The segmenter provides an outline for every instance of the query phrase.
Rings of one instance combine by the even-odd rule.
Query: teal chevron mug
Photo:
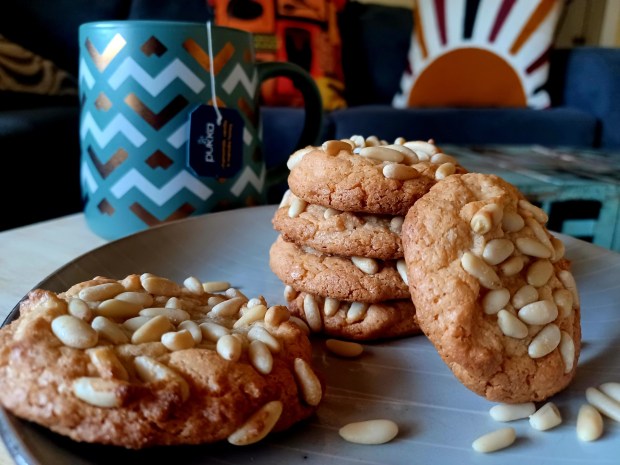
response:
[[[90,229],[105,239],[116,239],[163,223],[193,215],[266,203],[269,186],[286,179],[286,164],[267,170],[262,154],[262,141],[259,106],[260,86],[265,80],[278,76],[289,77],[305,98],[305,123],[297,147],[318,144],[323,116],[320,95],[311,76],[299,66],[285,62],[256,63],[252,34],[244,31],[202,23],[144,20],[126,20],[85,23],[79,27],[80,144],[81,148],[80,174],[85,217]]]

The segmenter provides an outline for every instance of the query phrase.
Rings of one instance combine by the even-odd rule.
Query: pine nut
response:
[[[205,292],[201,281],[197,278],[193,276],[189,276],[191,277],[186,278],[183,283],[186,288],[193,294],[198,295],[203,295]]]
[[[82,320],[71,315],[61,315],[52,320],[51,327],[53,333],[65,346],[83,349],[95,346],[98,341],[98,334],[90,325]]]
[[[347,311],[346,316],[346,321],[350,324],[363,320],[369,308],[369,304],[362,302],[353,302]]]
[[[482,302],[482,306],[485,313],[490,315],[495,314],[506,307],[510,299],[510,294],[508,289],[503,288],[499,288],[501,289],[491,290],[483,297]]]
[[[457,160],[453,156],[440,152],[439,153],[433,154],[430,161],[434,164],[441,165],[448,163],[455,165],[457,164]]]
[[[563,360],[565,366],[564,373],[569,373],[573,369],[575,356],[575,347],[574,342],[571,336],[565,331],[561,331],[561,338],[559,346],[559,350]]]
[[[428,142],[422,141],[406,141],[403,145],[413,150],[417,153],[421,151],[429,156],[429,157],[439,152],[439,149],[434,145]]]
[[[563,258],[565,254],[565,247],[564,242],[552,235],[551,238],[551,242],[553,246],[554,252],[553,257],[553,261],[556,262]]]
[[[217,304],[211,309],[211,314],[219,316],[228,317],[232,317],[236,315],[239,311],[241,307],[248,300],[242,297],[234,297]]]
[[[270,326],[276,327],[290,319],[290,312],[286,306],[279,305],[275,305],[268,308],[264,318],[265,323]]]
[[[545,285],[554,274],[554,270],[553,266],[549,260],[537,260],[528,267],[526,274],[526,279],[529,284],[536,287],[541,287]]]
[[[488,453],[503,449],[513,444],[516,439],[516,433],[514,428],[508,427],[506,428],[499,429],[481,436],[472,443],[472,448],[476,451],[482,453]]]
[[[376,274],[379,270],[379,265],[377,261],[372,258],[354,256],[350,259],[356,267],[365,273],[371,275]]]
[[[170,320],[173,324],[179,324],[182,322],[190,319],[190,314],[184,310],[176,308],[169,308],[153,307],[151,308],[147,308],[140,310],[139,315],[149,317],[163,316]]]
[[[402,216],[394,216],[390,221],[390,223],[389,230],[396,234],[401,234],[402,230],[402,226],[404,221],[404,217]]]
[[[289,157],[287,161],[287,166],[289,170],[291,170],[295,168],[307,153],[311,152],[314,148],[310,146],[305,148],[298,150]]]
[[[575,279],[571,272],[567,270],[561,270],[558,274],[559,279],[566,289],[567,289],[572,293],[573,297],[573,305],[579,308],[580,304],[580,300],[578,291]]]
[[[600,438],[603,432],[603,418],[597,409],[591,405],[587,404],[583,404],[580,408],[578,413],[576,425],[576,432],[579,439],[583,441],[594,441]]]
[[[289,302],[293,300],[297,297],[298,293],[296,290],[289,285],[286,285],[284,291],[284,297],[287,302]]]
[[[461,264],[464,270],[478,280],[482,286],[491,289],[497,289],[501,288],[501,281],[493,269],[479,257],[476,256],[469,252],[465,252],[461,258]]]
[[[364,137],[360,135],[354,135],[350,137],[350,140],[354,143],[356,147],[361,148],[366,146]]]
[[[470,226],[473,232],[480,234],[486,234],[495,226],[502,223],[503,211],[499,205],[492,203],[493,204],[488,204],[480,208],[473,216],[470,222]]]
[[[142,285],[146,291],[152,294],[166,296],[170,297],[173,296],[178,296],[181,294],[181,290],[180,286],[176,283],[166,278],[161,277],[157,276],[148,276],[141,280]]]
[[[491,265],[497,265],[507,259],[514,251],[514,244],[509,239],[493,239],[486,244],[482,256],[485,262]]]
[[[129,343],[129,336],[120,328],[122,327],[105,317],[101,316],[96,316],[91,323],[91,327],[98,333],[99,339],[106,339],[116,345],[120,344]]]
[[[324,219],[328,219],[337,215],[341,213],[340,211],[333,208],[326,208],[323,214]]]
[[[620,382],[607,382],[600,385],[599,388],[602,392],[617,402],[620,402]]]
[[[406,263],[404,259],[398,259],[396,263],[396,267],[399,274],[404,283],[408,285],[408,279],[407,268]]]
[[[237,430],[227,438],[228,442],[234,445],[242,446],[252,444],[257,442],[264,438],[273,428],[279,419],[283,409],[283,405],[281,401],[276,400],[267,403],[256,412]]]
[[[213,342],[216,342],[222,337],[230,334],[230,330],[223,326],[212,322],[204,322],[199,325],[201,330],[203,338]]]
[[[212,293],[223,292],[227,290],[227,289],[231,287],[230,283],[226,281],[207,281],[202,284],[204,291],[208,293]]]
[[[280,202],[279,207],[280,208],[282,208],[290,205],[290,200],[292,193],[291,189],[287,189],[284,193]]]
[[[309,364],[304,360],[300,358],[296,358],[294,362],[294,368],[296,379],[300,387],[303,399],[308,404],[312,406],[316,406],[320,403],[322,396],[322,390],[321,383]]]
[[[365,140],[366,146],[368,147],[377,146],[381,143],[377,136],[371,135],[373,136],[368,136]]]
[[[528,324],[533,325],[544,325],[553,321],[557,318],[558,314],[557,306],[550,300],[540,300],[523,306],[518,312],[519,319]]]
[[[505,422],[526,418],[533,414],[536,410],[534,402],[526,402],[528,403],[508,404],[499,404],[492,407],[489,412],[491,417],[496,421]]]
[[[191,333],[187,330],[183,329],[176,332],[170,332],[164,333],[161,337],[161,342],[168,350],[173,351],[185,350],[194,347],[195,343],[194,339]]]
[[[519,273],[523,269],[524,265],[524,260],[522,256],[513,256],[500,265],[500,269],[503,275],[508,277],[513,276]]]
[[[561,338],[560,330],[556,324],[548,324],[535,336],[528,347],[528,353],[531,358],[540,358],[552,352],[559,345]]]
[[[226,360],[230,361],[235,362],[240,358],[243,349],[241,341],[233,335],[229,334],[230,335],[225,335],[218,339],[216,347],[216,350],[220,356]]]
[[[414,168],[410,166],[398,163],[392,163],[384,166],[382,170],[384,177],[391,179],[399,180],[404,181],[417,178],[420,176],[419,172]]]
[[[267,307],[264,305],[255,305],[250,308],[233,324],[233,328],[238,328],[244,326],[248,326],[257,321],[265,320],[264,319],[267,312]]]
[[[321,314],[316,298],[310,294],[305,294],[303,302],[303,308],[305,316],[306,321],[308,325],[313,332],[320,332],[322,328],[322,321]]]
[[[273,357],[270,350],[264,343],[259,340],[254,340],[249,344],[248,351],[248,355],[251,362],[258,372],[265,375],[271,372],[273,365]]]
[[[127,291],[119,294],[114,297],[117,300],[128,302],[134,304],[143,308],[150,307],[153,303],[153,297],[149,294],[145,292],[133,291]]]
[[[134,358],[134,365],[139,377],[145,382],[169,381],[179,385],[181,392],[181,396],[183,401],[187,400],[189,396],[189,386],[185,380],[180,375],[170,368],[150,357],[141,355]]]
[[[169,319],[162,315],[159,315],[152,318],[135,331],[132,336],[131,341],[134,344],[140,344],[148,342],[158,342],[163,334],[173,329],[173,327]]]
[[[288,216],[291,218],[296,218],[302,213],[306,210],[307,204],[305,200],[298,198],[300,197],[293,196],[288,212]]]
[[[259,340],[267,345],[271,352],[277,353],[281,350],[281,346],[279,341],[264,328],[259,326],[252,326],[247,335],[250,340]],[[293,318],[290,319],[293,321]]]
[[[310,335],[310,329],[306,323],[306,322],[299,318],[291,315],[290,320],[293,323],[307,335]]]
[[[125,291],[125,289],[121,283],[105,283],[92,286],[80,290],[78,297],[83,300],[88,302],[101,301],[112,298],[118,294]]]
[[[135,332],[136,330],[142,326],[151,319],[151,318],[143,316],[139,316],[125,320],[122,324],[122,326],[131,332]]]
[[[336,314],[340,307],[340,301],[334,298],[328,297],[325,298],[323,313],[324,312],[325,316],[330,317]]]
[[[438,180],[442,180],[455,173],[456,172],[456,168],[455,164],[448,162],[441,164],[437,169],[435,173],[435,179]]]
[[[541,224],[533,218],[526,218],[526,225],[530,227],[536,238],[539,241],[549,249],[550,251],[555,252],[554,248],[549,237],[547,233]]]
[[[400,145],[402,146],[406,141],[407,140],[403,137],[397,137],[394,142],[395,145]]]
[[[72,390],[75,396],[81,400],[93,406],[105,408],[117,408],[122,406],[124,399],[126,390],[124,389],[125,383],[111,379],[105,379],[93,377],[81,377],[74,380],[72,384]]]
[[[395,143],[396,144],[390,144],[385,147],[391,149],[398,151],[404,155],[403,163],[410,165],[414,164],[419,162],[419,159],[416,153],[412,150],[404,145]]]
[[[359,149],[358,154],[363,157],[381,161],[400,163],[404,160],[404,155],[397,151],[389,148],[376,146],[366,147]]]
[[[538,301],[538,290],[531,285],[524,285],[515,292],[511,300],[513,307],[517,310],[519,310],[525,306],[534,302]]]
[[[96,310],[98,315],[113,319],[119,319],[123,320],[129,318],[137,316],[143,307],[141,305],[126,301],[120,300],[113,298],[104,301],[100,303]]]
[[[225,296],[229,298],[229,299],[238,298],[242,298],[246,302],[249,300],[241,291],[236,288],[232,287],[229,287],[225,292]]]
[[[338,140],[330,140],[323,142],[322,147],[323,151],[328,155],[333,156],[338,155],[341,151],[345,151],[347,153],[352,153],[352,148],[349,143]]]
[[[587,401],[602,414],[620,423],[620,402],[615,400],[595,387],[588,387],[585,393]]]
[[[351,151],[356,147],[355,143],[351,140],[346,138],[342,139],[339,140],[346,143],[350,146],[351,150]]]
[[[521,339],[525,338],[528,334],[528,330],[527,326],[514,315],[508,311],[503,309],[498,312],[497,317],[497,322],[503,334],[507,336],[512,338]]]
[[[520,215],[514,211],[510,210],[505,210],[502,220],[502,227],[504,231],[509,232],[518,232],[524,227],[525,223],[524,219]]]
[[[89,306],[86,303],[86,302],[78,298],[73,298],[68,301],[68,310],[69,314],[87,322],[91,321],[93,317],[93,313]]]
[[[518,250],[525,255],[531,256],[539,258],[551,258],[551,250],[538,240],[528,237],[521,237],[516,239],[516,245]]]
[[[187,320],[182,322],[178,326],[178,330],[188,330],[191,335],[193,339],[195,344],[200,344],[203,338],[202,331],[199,326],[195,321],[191,320]]]
[[[383,444],[389,442],[395,438],[399,431],[398,425],[393,421],[385,419],[376,419],[350,423],[345,425],[339,429],[339,435],[345,440],[352,443],[370,445]]]
[[[529,201],[521,199],[518,203],[518,206],[522,209],[531,213],[537,221],[544,224],[548,221],[548,215],[540,208],[530,203]]]
[[[328,350],[336,355],[349,358],[359,356],[363,351],[363,346],[358,343],[333,339],[328,339],[324,342]]]
[[[545,431],[553,428],[561,424],[562,420],[560,412],[556,405],[552,402],[548,402],[545,404],[529,417],[529,424],[535,429],[541,431]]]
[[[101,378],[110,379],[108,378],[113,378],[127,381],[129,378],[128,372],[118,358],[114,350],[111,346],[105,346],[103,347],[95,347],[87,350],[86,352],[88,355],[91,362],[97,370]]]

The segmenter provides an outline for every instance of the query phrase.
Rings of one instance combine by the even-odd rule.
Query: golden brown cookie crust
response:
[[[541,401],[565,388],[574,377],[581,344],[580,311],[577,290],[572,286],[568,260],[563,258],[563,245],[546,230],[544,212],[531,205],[517,189],[497,176],[480,174],[453,175],[435,186],[411,208],[403,225],[402,237],[411,293],[421,328],[456,375],[467,387],[492,401],[511,402]],[[497,239],[508,239],[515,249],[497,264],[488,264],[497,276],[485,275],[481,277],[464,269],[463,258],[468,253],[481,259],[488,244]],[[527,285],[533,286],[536,301],[547,301],[545,305],[559,309],[555,319],[539,324],[524,322],[514,293]],[[536,335],[549,326],[556,326],[544,334],[562,335],[562,342],[546,355],[533,357],[529,352]],[[508,289],[510,299],[502,308],[486,311],[482,300],[492,289],[498,290],[496,296]],[[521,322],[509,327],[525,328],[526,336],[513,337],[506,335],[499,323],[498,313],[514,322],[512,315]],[[553,271],[545,283],[528,284],[534,275],[532,265],[541,261],[540,267]],[[567,308],[557,300],[561,293],[565,299],[568,292],[571,305]],[[531,255],[528,247],[535,242],[537,256]],[[485,208],[500,215],[494,217]]]
[[[244,348],[238,361],[225,359],[216,349],[215,339],[206,339],[187,349],[170,351],[161,341],[134,343],[113,343],[100,333],[95,345],[88,348],[75,348],[61,341],[52,330],[52,321],[69,315],[67,301],[78,296],[82,289],[105,283],[123,283],[126,290],[138,290],[139,276],[133,275],[122,281],[100,277],[78,285],[59,295],[45,290],[33,290],[21,305],[19,318],[0,330],[0,401],[4,407],[19,417],[38,423],[56,432],[78,441],[117,445],[134,449],[160,445],[208,443],[225,440],[265,405],[274,401],[280,402],[283,408],[272,431],[281,431],[313,414],[318,406],[308,404],[295,371],[296,360],[311,363],[312,350],[308,339],[300,328],[287,319],[286,307],[279,309],[277,318],[265,317],[267,321],[257,320],[261,327],[279,341],[280,349],[272,352],[273,364],[269,373],[261,374],[249,358],[248,347]],[[113,383],[115,387],[110,393],[121,405],[112,407],[103,407],[78,398],[73,382],[83,377],[102,379]],[[210,317],[206,311],[208,298],[215,294],[194,295],[180,285],[180,293],[174,292],[195,321],[207,321],[224,325],[240,317]],[[135,364],[138,356],[154,360],[162,370],[153,372],[156,379],[144,379]],[[95,364],[92,352],[103,350],[123,366]],[[235,330],[248,344],[250,339],[247,326]],[[92,315],[83,318],[89,325],[99,310],[94,310]],[[172,294],[155,299],[164,304]],[[325,387],[320,374],[316,374],[316,379]],[[95,308],[98,304],[90,301],[90,307]],[[121,320],[113,319],[120,328]]]
[[[398,217],[382,215],[375,215],[338,211],[318,205],[307,205],[304,211],[294,217],[289,214],[290,202],[285,202],[276,212],[272,220],[273,227],[282,235],[285,240],[310,247],[323,253],[345,256],[361,256],[386,260],[402,258],[403,254],[400,236],[400,228],[405,217]]]
[[[415,308],[410,299],[395,300],[382,302],[374,304],[362,304],[364,308],[359,312],[355,310],[351,311],[352,302],[338,302],[335,314],[330,309],[326,315],[325,297],[301,292],[292,300],[288,302],[289,309],[293,315],[302,319],[308,323],[311,318],[307,314],[307,305],[304,304],[310,296],[316,304],[320,312],[321,325],[313,330],[329,336],[359,341],[366,341],[396,338],[421,334],[415,313]]]
[[[349,257],[332,256],[324,255],[306,248],[302,248],[293,243],[286,241],[279,235],[270,249],[270,267],[280,280],[296,289],[313,294],[328,296],[341,300],[367,302],[378,302],[389,300],[409,298],[409,290],[398,272],[395,261],[380,261],[378,273],[369,274],[356,267]]]

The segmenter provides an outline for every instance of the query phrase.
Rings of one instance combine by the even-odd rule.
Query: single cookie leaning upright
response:
[[[578,291],[568,261],[564,257],[564,244],[546,229],[547,216],[544,211],[528,202],[517,188],[497,176],[473,173],[452,176],[435,185],[407,214],[401,231],[410,291],[421,328],[459,380],[468,388],[492,401],[513,403],[543,400],[565,388],[574,377],[581,346],[580,307]]]
[[[352,139],[343,141],[333,140],[327,141],[320,147],[307,147],[292,154],[287,163],[290,170],[288,181],[289,188],[300,199],[310,204],[319,205],[345,211],[387,215],[405,215],[413,203],[427,192],[436,181],[456,173],[460,173],[465,171],[451,156],[444,154],[433,144],[421,141],[402,142],[404,144],[378,144],[369,146],[367,140],[363,141],[364,146],[355,146],[356,142]]]
[[[224,293],[209,293],[198,279],[190,277],[181,285],[162,277],[147,273],[140,275],[130,275],[121,280],[99,277],[77,284],[61,294],[39,289],[32,291],[20,306],[20,316],[0,331],[0,403],[14,414],[78,441],[115,445],[133,449],[162,445],[211,443],[225,440],[235,445],[247,445],[259,441],[272,432],[284,430],[314,414],[323,396],[324,382],[312,367],[312,348],[303,328],[293,322],[285,306],[269,306],[261,296],[249,299],[232,287]]]

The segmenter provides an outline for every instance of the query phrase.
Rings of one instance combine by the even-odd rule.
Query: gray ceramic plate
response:
[[[423,335],[381,343],[367,344],[365,353],[357,360],[338,359],[324,352],[319,338],[315,342],[317,365],[326,375],[328,384],[327,395],[315,417],[285,433],[274,435],[255,445],[237,448],[226,443],[214,445],[159,448],[135,452],[118,448],[77,443],[4,412],[0,413],[1,434],[17,464],[137,464],[144,463],[197,464],[423,464],[492,463],[513,464],[534,463],[538,464],[618,463],[620,451],[620,429],[617,423],[605,418],[605,436],[593,443],[578,442],[575,431],[576,416],[580,405],[585,402],[585,387],[620,380],[620,255],[578,240],[563,237],[582,296],[583,349],[576,378],[570,387],[552,399],[560,408],[564,421],[558,428],[544,432],[533,430],[526,419],[510,423],[517,431],[518,439],[512,447],[492,454],[480,454],[473,451],[471,444],[478,436],[506,425],[492,420],[487,412],[492,404],[463,387],[453,376]],[[275,207],[267,206],[211,214],[152,229],[108,244],[68,263],[37,286],[60,291],[79,281],[98,275],[122,277],[130,273],[153,272],[181,281],[191,274],[206,280],[228,280],[248,294],[264,294],[270,304],[283,303],[283,286],[268,268],[268,250],[277,235],[270,224]],[[338,429],[346,423],[375,418],[392,418],[401,428],[395,441],[379,446],[364,446],[347,443],[338,436]],[[15,309],[6,320],[11,321],[17,314]]]

